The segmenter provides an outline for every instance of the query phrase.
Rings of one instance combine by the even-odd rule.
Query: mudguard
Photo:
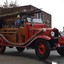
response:
[[[64,36],[60,36],[58,40],[60,41],[58,41],[60,45],[64,45]]]
[[[41,38],[46,40],[50,40],[52,38],[45,35],[41,35],[43,36],[38,36],[34,38],[36,39]]]
[[[40,39],[49,40],[52,38],[45,35],[41,35],[43,36],[36,36],[29,44],[29,45],[36,40],[42,38]]]

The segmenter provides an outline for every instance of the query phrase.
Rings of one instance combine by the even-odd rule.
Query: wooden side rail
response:
[[[19,29],[17,28],[4,28],[0,29],[0,31],[14,31]]]
[[[16,34],[18,29],[19,28],[2,28],[1,30],[0,28],[0,33],[3,34]]]
[[[0,32],[3,34],[17,34],[17,32]]]

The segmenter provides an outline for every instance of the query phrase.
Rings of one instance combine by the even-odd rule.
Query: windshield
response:
[[[43,23],[42,19],[41,18],[37,18],[31,19],[32,18],[27,18],[28,22],[39,23]]]

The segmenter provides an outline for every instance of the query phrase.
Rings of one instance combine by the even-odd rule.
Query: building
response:
[[[9,24],[10,21],[14,21],[17,15],[17,14],[20,14],[21,12],[26,12],[26,13],[29,13],[29,14],[32,13],[34,15],[34,18],[41,18],[45,24],[47,25],[47,27],[51,27],[51,14],[48,13],[44,11],[39,9],[38,8],[31,5],[27,5],[27,6],[14,7],[14,8],[0,8],[0,18],[4,18],[5,21],[8,21]],[[33,12],[38,12],[38,13],[33,13]],[[12,18],[14,18],[12,19]],[[39,12],[38,11],[39,11]]]

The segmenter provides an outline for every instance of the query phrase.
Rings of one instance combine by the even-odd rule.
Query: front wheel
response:
[[[23,52],[25,48],[17,47],[15,48],[19,51],[17,52]]]
[[[62,56],[64,56],[64,47],[59,47],[61,48],[57,48],[57,52]]]
[[[50,46],[48,42],[44,40],[40,39],[39,39],[36,44],[35,51],[37,56],[40,60],[44,60],[49,56],[50,52]]]

